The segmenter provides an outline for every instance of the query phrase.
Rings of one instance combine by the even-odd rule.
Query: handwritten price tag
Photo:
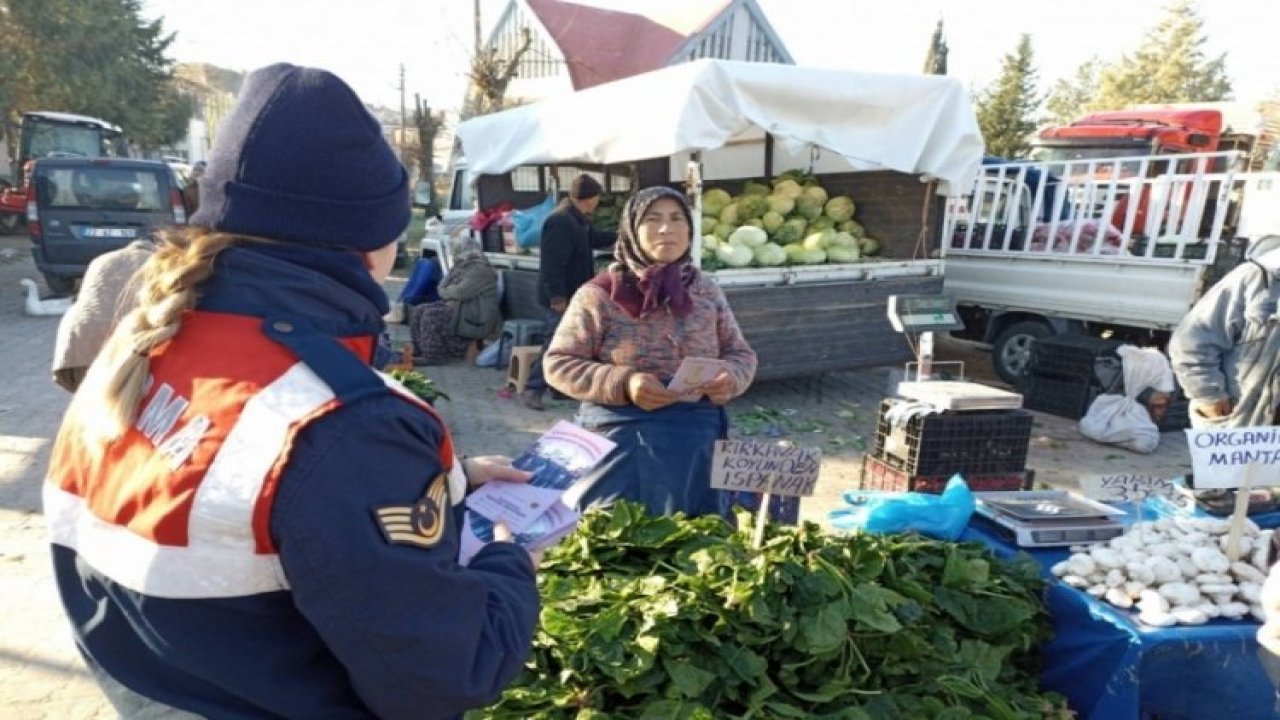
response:
[[[1140,502],[1148,498],[1162,497],[1177,501],[1184,498],[1178,484],[1169,479],[1142,473],[1115,474],[1084,476],[1079,477],[1081,490],[1087,497],[1106,502]]]
[[[711,479],[711,487],[719,489],[747,491],[799,497],[806,497],[813,494],[819,474],[821,454],[817,449],[796,447],[779,443],[764,443],[742,440],[726,440],[715,442]]]

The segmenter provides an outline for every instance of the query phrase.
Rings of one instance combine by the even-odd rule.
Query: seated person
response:
[[[468,348],[496,333],[501,321],[498,291],[498,275],[485,258],[478,240],[465,233],[449,238],[449,249],[454,265],[438,286],[439,301],[412,306],[409,313],[409,325],[415,352],[424,364],[434,364],[463,357]]]
[[[723,406],[748,388],[756,370],[757,356],[745,341],[721,289],[691,264],[691,213],[685,198],[675,190],[659,186],[639,190],[623,209],[615,252],[616,262],[574,293],[546,353],[545,366],[549,384],[582,403],[577,422],[618,444],[614,451],[565,495],[566,501],[580,509],[624,499],[642,503],[651,514],[712,514],[720,511],[720,493],[708,485],[715,440],[727,438],[728,418]],[[728,367],[700,389],[705,395],[696,402],[682,402],[666,385],[685,357],[719,358]]]

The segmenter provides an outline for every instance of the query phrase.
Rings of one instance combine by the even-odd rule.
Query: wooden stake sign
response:
[[[713,488],[734,491],[758,492],[763,496],[757,514],[752,545],[758,550],[762,545],[770,499],[773,494],[797,497],[807,497],[813,494],[819,474],[821,451],[815,448],[799,448],[787,442],[762,443],[748,440],[722,440],[715,443],[710,484]]]

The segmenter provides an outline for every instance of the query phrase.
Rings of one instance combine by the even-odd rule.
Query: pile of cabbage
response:
[[[708,269],[857,262],[880,253],[880,243],[867,235],[863,226],[854,219],[856,206],[852,198],[840,195],[832,196],[811,177],[797,171],[789,171],[773,179],[770,185],[748,181],[740,195],[734,197],[721,188],[710,188],[704,192],[702,200],[702,265]]]

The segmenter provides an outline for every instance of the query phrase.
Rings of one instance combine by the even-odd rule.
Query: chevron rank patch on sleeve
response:
[[[425,494],[411,506],[387,506],[374,509],[375,519],[388,543],[414,546],[426,549],[435,547],[443,537],[450,511],[447,475],[442,473],[432,480]]]

